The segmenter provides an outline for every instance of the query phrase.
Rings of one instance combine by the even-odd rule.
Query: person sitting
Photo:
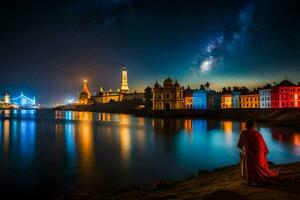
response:
[[[269,151],[262,136],[259,132],[254,129],[254,120],[247,120],[246,125],[246,130],[242,131],[239,138],[238,146],[241,150],[241,173],[242,177],[246,180],[248,185],[251,185],[254,181],[254,183],[259,184],[263,183],[273,178],[278,176],[278,171],[274,171],[269,169],[268,163],[266,157]]]

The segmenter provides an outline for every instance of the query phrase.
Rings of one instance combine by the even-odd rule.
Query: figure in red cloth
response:
[[[241,150],[241,173],[242,177],[246,180],[248,185],[250,185],[254,182],[255,183],[262,183],[267,181],[272,178],[277,177],[278,173],[277,171],[273,171],[269,169],[268,163],[266,157],[269,151],[262,136],[259,132],[254,129],[254,121],[249,119],[246,123],[246,130],[242,131],[238,142],[238,146]]]

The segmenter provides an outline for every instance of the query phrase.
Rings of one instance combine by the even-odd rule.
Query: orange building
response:
[[[221,109],[227,109],[232,108],[232,95],[230,94],[223,94],[221,98]]]
[[[250,92],[252,93],[248,93],[242,94],[240,96],[240,102],[241,108],[259,108],[259,93],[257,92]]]

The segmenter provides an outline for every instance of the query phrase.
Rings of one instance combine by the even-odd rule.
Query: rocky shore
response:
[[[278,179],[271,182],[271,183],[259,186],[248,186],[244,185],[240,177],[239,165],[216,169],[211,172],[203,171],[199,171],[198,175],[189,178],[183,181],[161,181],[154,183],[152,187],[148,189],[135,189],[112,197],[109,199],[187,199],[192,199],[215,200],[224,199],[239,200],[278,199],[278,200],[299,199],[300,191],[299,189],[300,185],[300,163],[292,163],[294,164],[277,165],[273,165],[272,168],[280,169],[280,175]]]

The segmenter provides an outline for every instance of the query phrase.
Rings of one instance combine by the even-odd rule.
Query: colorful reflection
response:
[[[187,133],[192,133],[192,120],[191,119],[187,119],[185,120],[184,121],[184,128]]]
[[[118,122],[120,126],[126,125],[130,125],[129,115],[125,114],[119,114],[119,118]]]
[[[130,131],[128,127],[120,126],[120,131],[119,135],[120,143],[120,154],[122,161],[125,166],[128,166],[130,161],[130,157],[131,143],[131,138]]]
[[[7,119],[3,121],[3,141],[4,155],[8,156],[10,147],[10,120]]]
[[[75,134],[75,125],[72,123],[68,123],[65,125],[65,129],[64,133],[65,137],[65,142],[67,153],[68,156],[73,159],[76,157],[76,151]]]
[[[0,147],[2,159],[0,165],[0,178],[4,178],[1,174],[7,174],[11,177],[18,176],[18,181],[12,183],[18,185],[24,183],[32,183],[33,187],[40,184],[42,180],[50,180],[56,185],[68,186],[68,191],[89,193],[103,191],[114,191],[128,184],[140,183],[147,184],[160,178],[180,179],[196,172],[200,169],[212,169],[226,165],[235,164],[239,161],[239,150],[236,146],[240,130],[244,129],[244,123],[229,121],[219,121],[215,120],[166,118],[162,119],[137,118],[133,116],[122,114],[113,114],[82,112],[60,111],[47,114],[53,118],[45,120],[40,118],[37,120],[29,118],[23,119],[16,118],[10,119],[2,119],[0,125]],[[300,151],[300,135],[299,130],[276,128],[261,126],[259,130],[265,139],[270,151],[268,159],[276,163],[299,161]],[[34,117],[40,117],[38,112]],[[4,166],[7,170],[3,171]]]
[[[98,116],[98,120],[101,121],[106,122],[110,122],[112,120],[111,115],[110,113],[99,113]]]
[[[224,121],[223,124],[223,129],[225,134],[232,134],[233,132],[233,122],[231,121]]]
[[[298,133],[294,133],[293,136],[293,144],[296,146],[300,146],[300,134]]]
[[[34,154],[36,142],[36,125],[35,121],[21,121],[20,124],[20,137],[19,135],[20,141],[20,150],[22,154],[26,154],[27,158],[29,157],[33,158],[32,157]],[[15,129],[14,131],[16,131]]]

